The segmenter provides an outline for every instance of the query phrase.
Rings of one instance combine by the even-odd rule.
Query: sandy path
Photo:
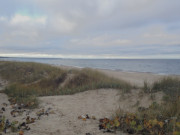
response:
[[[28,125],[31,129],[30,131],[26,131],[24,135],[86,135],[86,133],[91,133],[91,135],[104,135],[103,131],[100,131],[98,127],[100,118],[109,117],[111,117],[115,110],[119,108],[119,91],[117,90],[106,89],[102,89],[100,90],[93,90],[80,93],[74,95],[56,96],[40,97],[40,107],[30,112],[29,116],[33,117],[37,117],[35,113],[43,108],[46,110],[46,109],[51,107],[55,114],[51,114],[48,116],[42,116],[39,121],[37,119],[35,123]],[[8,105],[5,112],[3,113],[10,121],[14,120],[18,120],[19,121],[24,122],[26,117],[26,113],[22,113],[24,115],[15,117],[15,118],[10,115],[10,111],[12,110],[11,106],[9,104],[8,97],[4,94],[0,93],[0,106],[1,108],[3,103],[7,103]],[[90,117],[95,115],[96,119],[97,120],[89,119],[85,121],[78,119],[78,116],[82,115],[86,115],[87,113]],[[14,135],[15,134],[9,132],[8,130],[8,134]],[[112,135],[112,133],[106,133],[106,135]],[[124,134],[119,132],[118,134]]]
[[[62,96],[57,96],[41,97],[40,99],[42,103],[41,106],[44,107],[50,107],[54,109],[56,114],[49,115],[48,117],[44,117],[34,125],[31,126],[32,130],[28,133],[31,134],[36,135],[34,134],[42,135],[46,134],[48,135],[52,134],[53,135],[85,135],[86,133],[90,133],[93,135],[103,135],[104,133],[98,129],[98,121],[99,118],[110,117],[119,106],[118,102],[119,98],[117,90],[105,90],[101,89],[103,90],[96,90],[88,91],[80,93],[74,95]],[[94,120],[90,119],[85,121],[81,120],[79,120],[77,116],[84,115],[87,114],[90,116],[94,116],[98,119]],[[108,133],[105,134],[108,135]]]

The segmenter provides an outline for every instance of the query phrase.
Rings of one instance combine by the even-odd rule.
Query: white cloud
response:
[[[101,35],[103,36],[91,37],[80,39],[72,39],[71,42],[72,44],[84,46],[116,46],[123,45],[127,45],[131,44],[131,40],[124,39],[120,38],[115,38],[111,36],[107,35]]]
[[[34,25],[38,24],[45,25],[46,23],[47,17],[43,16],[37,17],[32,17],[24,15],[18,14],[16,14],[11,18],[10,23],[10,24],[15,25],[20,25],[25,24],[26,25],[30,24]]]
[[[97,8],[99,15],[106,16],[112,14],[110,13],[114,13],[112,12],[117,8],[118,4],[118,0],[97,0],[97,4],[98,10]]]
[[[3,32],[1,33],[0,40],[0,46],[4,48],[8,47],[10,51],[11,47],[15,49],[16,47],[23,48],[27,47],[28,48],[34,46],[38,46],[39,43],[44,41],[41,40],[45,39],[44,35],[43,35],[44,33],[42,32],[45,27],[46,27],[47,21],[47,17],[45,16],[32,16],[17,14],[13,15],[15,16],[9,17],[3,17],[7,20],[6,21],[1,29]]]
[[[0,21],[6,21],[8,19],[5,17],[1,16],[0,19]]]
[[[180,43],[180,34],[170,33],[167,32],[163,26],[152,26],[154,27],[149,27],[148,31],[145,32],[142,36],[141,44],[147,44],[154,45],[152,44],[163,45],[176,45]]]
[[[55,31],[62,33],[67,33],[71,32],[76,28],[76,24],[73,22],[67,19],[64,19],[66,18],[59,16],[61,17],[57,16],[59,17],[50,18],[53,20],[50,20],[52,24],[51,24]]]

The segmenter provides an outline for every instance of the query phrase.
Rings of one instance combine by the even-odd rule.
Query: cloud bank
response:
[[[41,57],[85,58],[180,58],[180,18],[179,14],[180,0],[175,0],[171,1],[167,0],[92,0],[31,0],[22,1],[24,0],[15,0],[11,1],[2,1],[0,7],[0,56],[18,56]]]

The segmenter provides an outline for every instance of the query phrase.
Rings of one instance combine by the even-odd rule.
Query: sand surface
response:
[[[153,101],[149,95],[145,94],[138,90],[132,90],[131,93],[126,94],[122,94],[121,90],[103,89],[98,90],[92,90],[72,95],[60,96],[56,96],[40,97],[40,107],[32,111],[29,111],[29,115],[32,117],[37,117],[36,112],[44,108],[45,109],[50,108],[54,113],[47,116],[43,116],[38,120],[34,123],[29,125],[31,129],[30,131],[26,131],[24,135],[84,135],[89,132],[92,135],[111,135],[111,133],[103,133],[103,131],[100,131],[98,127],[99,122],[98,119],[106,117],[111,117],[117,109],[121,109],[124,111],[135,112],[137,108],[137,102],[139,106],[147,107],[154,101],[161,102],[162,97],[163,93],[160,92],[155,94]],[[129,73],[116,71],[104,70],[100,71],[110,76],[126,80],[134,84],[142,85],[145,80],[152,82],[159,79],[163,77],[163,76],[145,73]],[[12,120],[25,121],[27,109],[22,115],[15,118],[10,115],[10,112],[13,108],[9,105],[8,98],[5,94],[0,93],[0,106],[1,108],[3,103],[7,103],[6,111],[3,113],[8,119]],[[90,116],[95,116],[97,120],[89,119],[83,121],[82,119],[78,119],[78,116],[85,115],[87,114]],[[4,87],[5,83],[1,78],[0,81],[0,89]],[[123,135],[124,133],[117,132],[117,134]]]
[[[29,116],[34,117],[32,118],[36,117],[36,112],[44,108],[45,110],[48,108],[52,108],[53,113],[55,114],[49,114],[49,116],[43,116],[33,124],[29,124],[30,129],[32,130],[24,132],[27,135],[85,135],[86,133],[90,133],[93,135],[104,135],[103,131],[100,131],[98,127],[99,122],[98,119],[106,117],[111,117],[115,110],[119,108],[119,106],[118,102],[119,98],[118,91],[109,89],[107,90],[102,89],[100,90],[96,90],[88,91],[80,93],[74,95],[60,96],[39,97],[41,103],[39,108],[29,112]],[[23,115],[15,117],[15,118],[10,115],[10,112],[12,109],[8,102],[7,97],[5,94],[0,93],[0,104],[2,107],[2,103],[6,103],[9,105],[6,107],[6,111],[2,114],[7,118],[11,120],[25,121],[26,117],[26,112],[29,110],[27,110],[23,114]],[[81,120],[83,119],[78,119],[78,116],[84,115],[88,114],[90,117],[95,116],[96,120],[91,119],[87,119],[86,121]],[[106,135],[110,135],[107,132]]]
[[[157,93],[154,100],[151,100],[149,95],[144,95],[141,98],[140,90],[134,90],[130,93],[121,95],[121,93],[119,90],[106,89],[102,89],[98,90],[93,90],[80,93],[74,95],[60,96],[39,97],[41,103],[39,108],[29,112],[29,116],[36,117],[36,112],[44,108],[44,109],[51,108],[54,113],[47,116],[43,116],[33,124],[28,124],[31,130],[24,133],[27,135],[84,135],[87,133],[91,133],[91,135],[104,135],[103,131],[100,131],[98,127],[99,122],[98,119],[106,117],[110,118],[116,110],[121,109],[124,111],[134,112],[137,109],[136,104],[138,99],[140,106],[147,107],[154,101],[160,102],[162,97],[162,93]],[[28,110],[21,115],[14,118],[9,114],[12,109],[7,100],[7,96],[3,94],[0,94],[0,103],[8,103],[8,107],[6,107],[6,111],[4,114],[8,119],[12,120],[25,121],[26,117],[26,113]],[[89,119],[83,121],[82,119],[78,119],[78,116],[84,115],[88,114],[90,117],[95,116],[97,120]],[[125,133],[118,132],[117,134],[125,135]],[[107,135],[111,135],[113,133],[104,133]]]
[[[86,133],[90,133],[93,135],[97,135],[95,134],[101,135],[104,133],[98,129],[98,120],[100,118],[106,117],[110,117],[113,113],[118,107],[118,103],[119,95],[118,97],[118,92],[119,91],[107,89],[109,90],[105,90],[101,89],[103,90],[96,90],[88,91],[80,93],[73,95],[63,96],[41,97],[40,99],[42,103],[42,107],[47,107],[47,106],[51,107],[55,110],[55,114],[43,119],[43,120],[39,122],[38,126],[31,127],[36,130],[35,135],[36,133],[41,134],[45,134],[40,130],[43,126],[47,132],[46,134],[50,134],[75,135],[85,135]],[[91,117],[92,116],[96,116],[97,120],[89,119],[85,121],[78,119],[78,116],[85,115],[87,114]],[[33,134],[33,132],[30,133]]]
[[[111,70],[97,70],[101,72],[102,72],[107,75],[111,77],[118,78],[116,79],[121,79],[129,82],[134,85],[139,86],[143,86],[144,82],[145,81],[151,84],[154,82],[159,80],[163,78],[168,76],[180,78],[180,75],[161,75],[150,73],[130,72],[115,71]]]

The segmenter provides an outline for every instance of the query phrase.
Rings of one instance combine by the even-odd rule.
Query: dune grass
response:
[[[84,70],[76,72],[76,73],[73,78],[68,81],[67,82],[62,88],[61,85],[65,79],[67,75],[67,73],[62,74],[58,76],[57,74],[55,77],[44,78],[40,80],[37,82],[28,84],[18,83],[13,83],[8,86],[5,91],[6,94],[11,95],[17,95],[21,96],[30,95],[42,96],[59,95],[68,95],[73,94],[84,91],[89,90],[104,88],[108,88],[121,89],[124,91],[128,92],[131,88],[131,86],[129,83],[112,78],[110,78],[96,71],[94,71],[90,69],[84,69]]]
[[[172,132],[180,134],[180,127],[176,126],[177,125],[175,124],[180,122],[180,79],[178,78],[167,77],[155,82],[151,85],[145,82],[144,85],[144,89],[143,87],[144,92],[149,93],[157,93],[155,92],[161,91],[165,94],[163,98],[163,103],[161,104],[153,103],[149,108],[142,112],[139,113],[143,116],[145,115],[150,119],[157,119],[161,117],[161,119],[166,120],[170,121],[169,122],[166,128],[167,128],[167,132],[171,132],[169,133],[172,134]]]
[[[126,92],[130,91],[130,90],[132,87],[129,83],[125,82],[125,81],[112,78],[111,78],[107,76],[102,73],[98,72],[98,71],[86,68],[76,73],[72,79],[65,85],[63,89],[61,89],[61,93],[64,94],[73,94],[77,92],[81,92],[86,90],[90,90],[104,88],[122,89],[123,90]]]
[[[145,83],[144,87],[144,91],[146,92],[153,93],[160,91],[161,91],[165,94],[163,98],[164,103],[156,109],[160,111],[163,116],[170,117],[178,117],[180,120],[180,79],[178,78],[166,77],[160,80],[155,82],[151,85]]]
[[[180,79],[178,78],[166,77],[160,80],[155,82],[151,85],[146,82],[144,82],[144,86],[143,88],[144,92],[149,93],[154,93],[160,91],[164,92],[166,94],[166,98],[163,99],[169,99],[173,100],[174,99],[176,100],[180,95]]]
[[[176,78],[168,77],[164,78],[151,84],[151,85],[146,82],[144,82],[144,87],[141,89],[147,94],[156,94],[156,92],[162,91],[165,95],[162,101],[162,103],[158,103],[154,101],[150,106],[146,108],[142,107],[137,108],[137,111],[134,113],[123,112],[122,110],[118,110],[113,118],[110,123],[107,122],[102,124],[105,124],[105,129],[109,129],[109,125],[114,122],[113,126],[114,124],[119,125],[114,128],[116,130],[118,129],[125,132],[133,134],[142,134],[147,135],[145,134],[160,135],[180,135],[180,79]]]
[[[84,91],[89,90],[104,88],[108,88],[119,89],[124,90],[122,91],[127,92],[132,88],[131,84],[128,83],[124,81],[108,77],[108,76],[104,75],[104,74],[92,69],[88,69],[76,70],[75,69],[71,70],[64,70],[58,67],[54,67],[46,64],[35,63],[31,62],[13,62],[1,61],[0,64],[0,76],[4,79],[9,81],[9,84],[4,91],[9,97],[16,98],[17,101],[24,101],[25,98],[30,99],[29,97],[45,96],[56,95],[73,94]],[[70,79],[66,79],[70,76],[72,76]],[[35,98],[32,99],[35,100]]]
[[[0,61],[0,76],[4,79],[9,81],[10,82],[30,83],[35,82],[42,79],[42,78],[46,78],[50,76],[56,76],[57,74],[59,75],[65,72],[64,71],[64,70],[54,67],[50,66],[51,65],[37,63],[29,62],[14,62]]]
[[[165,78],[159,81],[155,82],[154,83],[152,87],[152,92],[160,91],[164,91],[163,92],[171,97],[176,98],[180,96],[180,79],[176,78],[172,78],[169,77]]]

